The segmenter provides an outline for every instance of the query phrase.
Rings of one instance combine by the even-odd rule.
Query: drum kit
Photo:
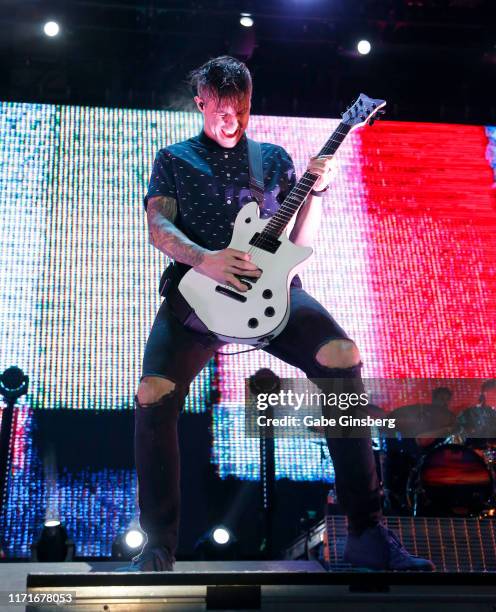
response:
[[[416,516],[455,517],[474,517],[496,514],[496,438],[473,438],[459,420],[449,410],[433,411],[434,405],[419,405],[405,406],[392,411],[389,416],[396,417],[396,438],[387,437],[380,432],[377,448],[382,476],[385,512]]]

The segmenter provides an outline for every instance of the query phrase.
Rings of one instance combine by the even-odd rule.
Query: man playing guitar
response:
[[[245,252],[227,247],[237,213],[250,197],[246,131],[249,119],[252,85],[250,73],[245,65],[232,57],[222,56],[209,61],[192,73],[191,80],[196,104],[204,119],[203,130],[199,135],[159,151],[155,159],[145,203],[151,243],[170,258],[240,292],[248,288],[238,277],[259,277],[261,272]],[[223,343],[219,340],[182,323],[166,297],[159,308],[146,345],[141,376],[135,399],[135,456],[139,487],[140,524],[147,535],[147,544],[128,569],[136,571],[169,571],[173,569],[179,522],[179,459],[177,420],[192,381]],[[380,490],[371,443],[369,438],[329,438],[327,442],[334,465],[338,498],[348,517],[349,532],[344,560],[356,566],[382,570],[433,570],[431,561],[412,556],[403,547],[395,534],[382,525]],[[345,379],[348,392],[361,391],[361,362],[358,348],[322,305],[306,292],[296,275],[290,287],[290,317],[285,329],[263,349],[299,369],[312,379]],[[296,182],[292,160],[283,148],[263,142],[264,201],[260,216],[271,217]],[[296,217],[289,239],[297,244],[310,245],[320,223],[322,194],[328,187],[331,178],[332,160],[328,156],[310,159],[308,169],[320,178]],[[177,279],[172,279],[170,291],[177,285]]]

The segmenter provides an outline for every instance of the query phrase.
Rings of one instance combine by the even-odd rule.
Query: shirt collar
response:
[[[226,148],[221,146],[215,141],[206,135],[205,131],[203,129],[197,137],[199,142],[209,149],[213,150],[230,151],[237,152],[241,150],[246,147],[246,142],[247,140],[246,133],[244,133],[238,143],[234,147],[230,148]]]

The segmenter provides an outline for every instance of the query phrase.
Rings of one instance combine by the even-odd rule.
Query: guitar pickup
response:
[[[257,232],[253,236],[249,243],[249,244],[258,248],[266,251],[273,254],[277,251],[281,244],[281,241],[275,236],[266,233],[262,233]]]
[[[235,291],[223,286],[219,285],[218,284],[214,290],[224,295],[242,303],[246,302],[247,300],[246,296],[240,294]]]

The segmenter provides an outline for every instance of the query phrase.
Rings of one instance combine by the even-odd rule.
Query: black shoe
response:
[[[435,566],[430,560],[417,557],[410,554],[403,546],[397,535],[392,531],[381,524],[367,529],[360,535],[349,534],[346,543],[343,558],[345,562],[357,567],[378,570],[403,571],[435,571]]]
[[[118,568],[116,571],[121,572],[158,572],[173,571],[174,567],[175,559],[166,547],[162,546],[151,548],[146,548],[146,545],[140,554],[132,558],[132,564]]]

